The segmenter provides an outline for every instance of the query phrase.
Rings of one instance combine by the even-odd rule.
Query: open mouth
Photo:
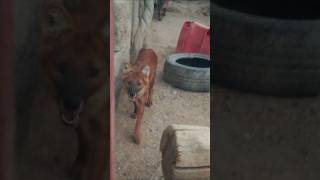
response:
[[[75,126],[75,127],[79,124],[80,114],[82,111],[82,109],[83,103],[81,102],[78,108],[74,110],[69,110],[65,108],[62,104],[61,102],[60,105],[60,116],[63,122],[68,126]]]
[[[136,98],[136,95],[130,96],[129,94],[128,98],[130,102],[134,102]]]

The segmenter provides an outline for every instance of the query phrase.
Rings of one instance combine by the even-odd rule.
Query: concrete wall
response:
[[[134,62],[140,49],[143,47],[145,35],[148,28],[151,23],[154,9],[153,8],[154,0],[114,0],[114,25],[115,29],[114,31],[115,53],[115,66],[116,88],[116,99],[118,98],[120,93],[121,87],[121,70],[123,62]]]

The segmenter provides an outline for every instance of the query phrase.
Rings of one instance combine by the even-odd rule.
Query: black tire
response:
[[[286,96],[306,96],[319,94],[320,90],[320,20],[313,17],[309,19],[291,19],[271,17],[266,17],[233,10],[214,4],[214,14],[213,18],[214,22],[214,33],[213,44],[215,63],[214,82],[223,86],[253,92],[271,95]]]
[[[189,91],[206,92],[210,91],[210,60],[209,56],[193,53],[178,53],[169,55],[166,59],[164,66],[163,75],[165,81],[175,87],[181,89]],[[187,59],[196,61],[199,60],[203,62],[203,67],[197,67],[190,65],[185,65],[178,62],[184,59]],[[195,60],[193,59],[198,58]]]

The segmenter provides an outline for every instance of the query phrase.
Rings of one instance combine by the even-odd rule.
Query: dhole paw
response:
[[[133,113],[129,116],[133,119],[136,119],[136,113]]]
[[[141,142],[141,140],[139,136],[137,135],[136,134],[133,138],[134,142],[139,145]]]
[[[152,106],[152,101],[149,101],[144,104],[148,107]]]

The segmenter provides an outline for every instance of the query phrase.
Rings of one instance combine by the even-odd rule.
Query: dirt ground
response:
[[[174,53],[181,28],[184,22],[188,20],[193,20],[208,25],[210,24],[209,9],[209,1],[181,1],[172,3],[170,8],[162,21],[153,20],[149,35],[146,40],[147,47],[154,49],[158,56],[159,61],[156,80],[154,89],[153,106],[145,109],[145,114],[143,118],[142,129],[142,142],[140,146],[133,143],[132,138],[135,122],[136,121],[128,117],[133,110],[133,105],[129,103],[126,96],[122,93],[119,99],[119,103],[116,110],[116,138],[115,142],[116,150],[116,180],[122,180],[130,179],[139,180],[146,180],[155,179],[161,175],[161,171],[160,167],[161,161],[161,154],[159,150],[159,146],[162,132],[167,126],[174,123],[179,124],[197,125],[210,126],[210,93],[197,93],[180,90],[175,88],[163,81],[162,76],[163,65],[165,56]]]

